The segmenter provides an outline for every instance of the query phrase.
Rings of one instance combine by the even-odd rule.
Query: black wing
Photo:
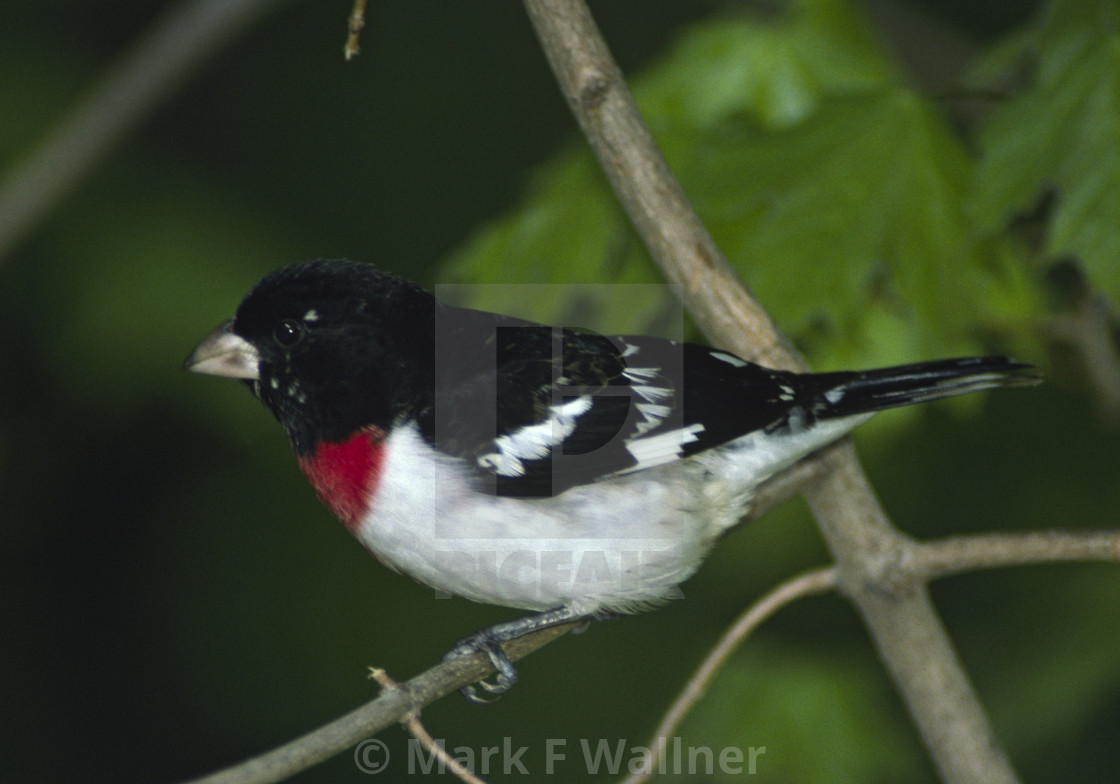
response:
[[[662,465],[779,421],[796,402],[783,393],[797,377],[746,363],[731,355],[694,345],[647,337],[609,337],[593,333],[545,326],[475,311],[444,308],[435,355],[436,392],[434,408],[420,418],[423,432],[441,451],[466,459],[482,481],[500,495],[549,496],[608,475]]]
[[[435,406],[420,421],[425,434],[443,452],[467,459],[481,481],[502,496],[548,496],[608,476],[666,464],[762,429],[775,435],[804,429],[821,419],[843,417],[1006,385],[1037,382],[1036,375],[1013,373],[1030,368],[1001,357],[950,359],[862,372],[803,374],[768,369],[719,350],[650,337],[604,335],[542,325],[476,311],[447,308],[437,329]]]

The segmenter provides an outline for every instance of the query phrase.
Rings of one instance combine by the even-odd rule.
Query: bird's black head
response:
[[[297,454],[306,454],[322,441],[341,441],[361,427],[373,425],[386,430],[396,420],[413,417],[431,402],[435,298],[417,286],[366,265],[344,261],[313,261],[278,270],[261,279],[241,303],[235,317],[206,338],[186,361],[187,369],[244,379],[285,428]]]

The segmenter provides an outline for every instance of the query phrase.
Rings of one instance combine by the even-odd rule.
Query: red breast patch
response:
[[[297,458],[300,467],[320,499],[353,534],[370,508],[370,502],[376,494],[385,454],[384,432],[377,428],[369,427],[358,431],[344,441],[336,443],[320,443],[312,454]]]

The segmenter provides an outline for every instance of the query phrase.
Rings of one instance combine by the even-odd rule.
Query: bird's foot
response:
[[[461,640],[444,656],[444,660],[485,652],[497,674],[493,681],[481,680],[477,684],[492,695],[499,695],[509,690],[518,681],[518,673],[503,649],[502,644],[534,631],[582,619],[584,615],[569,608],[559,608],[523,618],[495,625]],[[488,704],[495,701],[479,695],[473,685],[462,687],[461,692],[468,700],[477,704]]]

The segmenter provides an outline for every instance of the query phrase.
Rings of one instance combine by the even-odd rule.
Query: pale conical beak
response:
[[[259,379],[259,352],[249,342],[232,332],[233,319],[229,319],[204,338],[185,360],[184,369],[193,372],[239,379],[254,380]]]

